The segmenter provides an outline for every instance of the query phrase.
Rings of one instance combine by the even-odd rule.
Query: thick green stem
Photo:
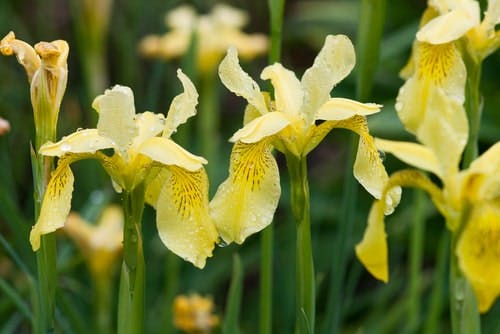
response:
[[[141,227],[142,227],[142,215],[144,207],[144,186],[142,183],[130,192],[124,191],[122,200],[125,222],[124,226],[123,259],[120,282],[119,300],[118,309],[118,334],[134,334],[143,333],[144,329],[144,292],[145,274]]]
[[[476,61],[470,57],[465,57],[465,62],[467,70],[466,95],[466,101],[465,103],[466,111],[469,123],[469,135],[467,145],[464,152],[463,163],[463,168],[467,168],[470,164],[478,155],[478,141],[482,109],[482,102],[479,87],[480,89],[481,71],[482,67],[480,61]]]
[[[423,214],[424,194],[422,190],[414,190],[413,211],[413,218],[410,237],[410,252],[409,256],[410,268],[410,274],[408,292],[408,328],[411,333],[417,333],[420,322],[421,302],[421,272],[423,249],[423,239],[425,227]]]
[[[459,267],[458,260],[455,250],[462,231],[469,215],[468,208],[465,208],[466,212],[462,212],[462,219],[459,229],[452,234],[450,252],[450,306],[452,330],[452,334],[477,334],[481,333],[480,324],[480,317],[476,300],[474,293],[470,284],[462,272]]]
[[[292,212],[296,221],[297,233],[296,259],[297,273],[297,292],[298,296],[296,312],[296,333],[304,334],[311,334],[315,333],[314,329],[315,321],[315,278],[311,237],[310,210],[310,205],[309,188],[307,174],[307,161],[305,157],[299,159],[289,153],[286,156],[287,166],[290,175],[291,187],[291,200]]]

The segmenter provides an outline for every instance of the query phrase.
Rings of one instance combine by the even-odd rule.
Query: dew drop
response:
[[[378,150],[379,158],[380,158],[382,162],[386,159],[386,155],[384,151],[380,150]]]
[[[228,242],[227,244],[223,239],[219,237],[218,241],[217,242],[217,246],[221,247],[225,247],[228,246]]]
[[[63,143],[60,148],[62,152],[67,152],[71,150],[71,146],[69,144],[65,143]]]

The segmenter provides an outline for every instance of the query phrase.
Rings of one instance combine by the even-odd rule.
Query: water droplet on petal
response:
[[[62,152],[67,152],[71,150],[71,146],[69,144],[65,143],[64,143],[62,144],[61,144],[60,148]]]
[[[218,242],[217,240],[217,245],[220,247],[224,247],[228,246],[228,242],[227,244],[223,239],[219,237]]]
[[[379,157],[383,163],[384,159],[385,161],[386,156],[385,152],[381,150],[378,150]]]

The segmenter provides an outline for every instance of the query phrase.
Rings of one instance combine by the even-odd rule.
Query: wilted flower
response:
[[[236,48],[243,58],[250,59],[267,51],[268,43],[267,37],[261,34],[245,34],[240,30],[248,22],[248,17],[245,12],[223,4],[217,4],[210,13],[205,15],[197,15],[194,9],[189,6],[181,6],[169,12],[166,17],[166,24],[171,30],[163,36],[154,35],[146,36],[140,44],[140,50],[146,56],[170,59],[180,57],[188,51],[193,35],[196,39],[196,50],[198,67],[203,73],[215,69],[220,60],[224,55],[228,47],[232,46]]]
[[[47,143],[40,148],[40,155],[59,157],[58,165],[52,176],[43,200],[40,216],[30,235],[30,240],[34,250],[38,249],[41,235],[51,232],[63,226],[70,209],[74,178],[69,165],[81,159],[95,159],[100,162],[110,176],[117,191],[125,190],[129,192],[144,184],[146,201],[157,208],[157,224],[160,237],[164,244],[173,252],[201,268],[205,265],[206,258],[210,256],[218,236],[208,214],[208,180],[203,165],[207,162],[204,158],[193,155],[174,142],[170,137],[182,123],[195,114],[198,94],[190,80],[179,69],[178,74],[185,91],[173,99],[167,118],[162,115],[149,112],[135,114],[134,99],[131,89],[123,86],[116,86],[94,99],[93,106],[99,113],[97,128],[79,130],[56,143]],[[111,157],[105,153],[105,149],[114,149]]]
[[[202,297],[197,294],[192,294],[188,296],[182,295],[177,296],[174,301],[174,323],[177,328],[187,333],[193,334],[198,333],[198,334],[209,333],[219,324],[219,317],[213,314],[214,305],[211,298]]]
[[[266,67],[261,74],[261,79],[270,79],[274,89],[275,100],[271,100],[269,95],[261,92],[257,84],[239,65],[236,49],[230,48],[219,68],[219,74],[225,86],[234,93],[245,98],[248,104],[245,116],[245,125],[232,136],[230,141],[234,142],[228,179],[220,186],[210,205],[212,217],[224,241],[241,243],[251,234],[259,231],[270,224],[280,196],[280,185],[278,168],[271,152],[273,147],[283,152],[287,152],[301,159],[307,156],[333,128],[344,128],[359,134],[360,140],[353,174],[371,195],[378,199],[388,177],[368,129],[365,116],[378,112],[381,108],[378,104],[363,103],[343,98],[331,98],[330,92],[334,86],[349,74],[354,67],[355,55],[352,43],[346,36],[328,36],[312,67],[306,70],[300,82],[293,72],[286,69],[278,63]],[[387,210],[390,211],[399,202],[399,189],[394,189],[387,198]],[[316,121],[325,121],[317,126]]]

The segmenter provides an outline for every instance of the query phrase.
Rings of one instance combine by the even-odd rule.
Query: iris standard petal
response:
[[[177,75],[183,86],[184,92],[178,95],[173,99],[169,109],[165,123],[165,129],[163,135],[168,138],[174,133],[176,132],[178,126],[186,122],[188,119],[196,114],[196,107],[198,103],[198,94],[195,87],[189,78],[179,69],[177,71]]]
[[[275,64],[265,67],[261,74],[261,79],[266,80],[270,80],[274,88],[275,101],[276,105],[276,110],[294,116],[298,116],[303,102],[303,93],[300,81],[296,78],[295,73],[285,68],[279,63],[275,63]]]
[[[313,66],[306,70],[303,75],[301,81],[302,88],[304,92],[304,99],[303,108],[304,117],[309,124],[314,123],[315,113],[318,108],[330,98],[330,93],[336,84],[345,78],[352,70],[355,64],[355,52],[353,44],[347,36],[341,35],[327,35],[324,45],[314,60]]]
[[[209,215],[208,204],[208,179],[204,168],[191,172],[176,166],[166,167],[167,173],[166,181],[159,196],[157,204],[157,225],[160,238],[167,248],[184,259],[191,262],[200,269],[205,266],[206,258],[211,256],[218,235]]]
[[[383,204],[379,201],[375,201],[370,211],[368,219],[368,224],[364,233],[363,239],[355,246],[356,255],[365,268],[376,278],[386,283],[388,282],[388,249],[385,230],[384,219],[384,211]]]
[[[222,239],[227,243],[235,242],[241,245],[248,236],[261,230],[271,223],[275,211],[277,207],[281,191],[277,164],[271,152],[272,147],[267,139],[253,144],[247,144],[240,142],[234,144],[231,156],[229,176],[219,187],[214,197],[210,203],[210,213]]]
[[[133,140],[132,146],[135,148],[141,145],[145,141],[150,138],[154,137],[161,133],[164,129],[165,125],[165,118],[162,114],[158,114],[151,112],[147,111],[136,115],[135,120],[138,132],[137,136]],[[134,149],[129,148],[129,151]]]
[[[138,152],[152,159],[165,165],[175,165],[193,172],[201,168],[208,162],[203,158],[192,154],[170,139],[159,137],[153,137],[146,141],[139,147]]]
[[[315,118],[317,120],[330,120],[335,121],[347,119],[351,117],[356,115],[365,116],[373,114],[379,112],[382,106],[378,104],[372,103],[362,103],[357,101],[344,98],[331,98],[326,102],[317,110]]]
[[[225,57],[221,62],[219,66],[219,75],[224,85],[233,93],[246,99],[248,103],[254,106],[262,115],[268,112],[265,100],[257,83],[240,67],[237,52],[235,48],[229,48]]]
[[[86,129],[77,131],[63,138],[58,143],[47,143],[41,146],[39,153],[46,156],[61,156],[70,153],[90,153],[92,154],[99,150],[115,147],[113,141],[106,137],[100,136],[97,129]]]
[[[443,179],[443,176],[440,169],[440,165],[434,152],[422,145],[410,142],[406,142],[386,140],[375,138],[375,144],[378,149],[394,155],[402,161],[408,164],[424,170],[429,171]]]
[[[418,31],[416,37],[418,41],[434,44],[444,44],[458,39],[464,35],[468,31],[475,26],[479,25],[479,4],[475,1],[469,1],[466,6],[461,7],[454,9],[431,20]]]
[[[285,114],[278,112],[270,112],[251,121],[233,135],[230,139],[231,142],[241,141],[248,144],[255,143],[265,138],[273,135],[279,132],[291,123]]]
[[[110,89],[106,90],[104,94],[97,97],[93,101],[92,106],[99,114],[99,118],[97,126],[99,135],[109,138],[115,142],[123,155],[126,152],[134,137],[137,135],[138,131],[134,120],[135,114],[134,98],[132,90],[129,87],[117,85]]]
[[[460,268],[471,284],[477,298],[480,312],[485,312],[489,310],[494,302],[500,294],[500,202],[495,205],[492,203],[484,203],[474,208],[466,226],[458,242],[456,250]]]
[[[40,246],[40,239],[42,235],[50,233],[64,226],[67,217],[70,211],[74,180],[73,174],[69,166],[69,161],[61,159],[49,182],[43,199],[39,217],[36,223],[32,228],[30,235],[30,241],[33,251],[37,251]]]

